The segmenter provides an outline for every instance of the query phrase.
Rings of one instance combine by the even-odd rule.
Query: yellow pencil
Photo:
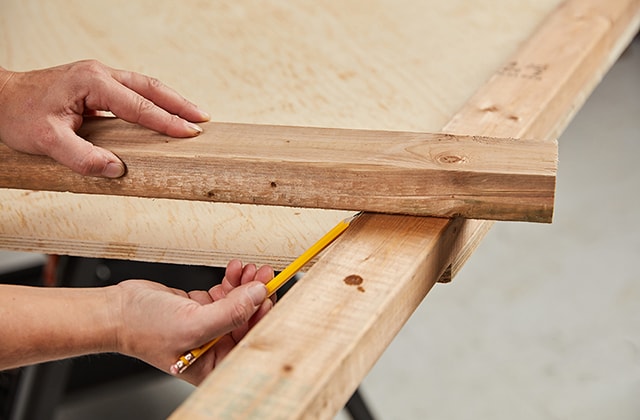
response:
[[[331,243],[345,230],[355,218],[362,213],[358,213],[353,216],[341,221],[332,229],[296,259],[292,263],[266,284],[267,292],[268,297],[272,295],[301,269],[306,264]],[[201,356],[217,343],[221,337],[217,337],[203,346],[192,350],[182,355],[177,362],[170,367],[170,372],[175,375],[183,372]]]

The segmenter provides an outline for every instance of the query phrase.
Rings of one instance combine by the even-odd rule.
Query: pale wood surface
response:
[[[159,262],[216,266],[225,266],[231,254],[241,257],[243,261],[271,265],[281,270],[306,249],[305,244],[312,244],[332,226],[354,212],[327,211],[314,209],[303,211],[297,208],[257,206],[140,198],[129,199],[126,206],[118,206],[124,202],[108,196],[5,189],[1,192],[0,217],[3,221],[0,243],[3,247],[25,251]],[[105,239],[105,231],[110,235]]]
[[[443,131],[460,134],[531,136],[558,137],[598,83],[636,33],[640,24],[640,0],[608,2],[595,0],[586,2],[567,1],[545,21],[545,27],[532,35],[506,63],[474,94],[460,111],[443,127]],[[492,226],[492,221],[466,220],[467,230],[473,232],[453,262],[450,270],[442,281],[448,281],[458,272]]]
[[[365,214],[355,221],[327,252],[275,307],[256,333],[246,337],[222,365],[193,393],[172,418],[189,419],[222,418],[329,418],[341,408],[362,378],[395,335],[391,333],[404,323],[446,267],[460,234],[461,218],[456,220],[384,215]],[[344,279],[355,275],[362,279],[361,284],[348,284]]]
[[[243,342],[172,417],[177,418],[330,418],[343,404],[387,344],[448,265],[453,263],[455,271],[491,225],[482,222],[459,219],[447,223],[439,219],[416,219],[404,216],[367,215],[336,243],[289,293],[270,316],[249,333]],[[520,126],[512,128],[517,135],[531,131],[558,133],[638,27],[640,20],[640,1],[582,1],[568,1],[530,38],[544,48],[533,53],[525,47],[510,59],[538,62],[541,58],[551,69],[566,61],[578,60],[575,66],[562,66],[552,78],[544,79],[544,95],[537,86],[527,89],[510,81],[500,68],[493,79],[473,98],[491,103],[493,97],[510,96],[503,91],[510,88],[518,106],[528,105],[529,112],[518,112]],[[458,125],[460,130],[475,129],[489,133],[502,128],[494,111],[479,112],[473,99],[452,118],[451,127]],[[361,275],[364,292],[345,285],[342,279],[351,274]],[[580,45],[584,48],[565,48],[565,54],[548,54],[557,50],[554,45]],[[518,107],[504,104],[504,116],[514,115]],[[554,111],[542,118],[540,111],[547,105]],[[576,28],[594,27],[575,38]],[[583,84],[566,83],[573,77],[582,77]]]
[[[214,121],[343,128],[432,132],[439,130],[468,98],[521,43],[558,0],[515,2],[508,0],[471,2],[353,1],[346,4],[337,0],[322,2],[194,2],[144,1],[86,2],[2,1],[0,17],[3,45],[0,54],[0,64],[12,70],[28,70],[86,58],[96,58],[112,66],[135,70],[156,76],[210,112]],[[261,262],[291,260],[339,220],[345,212],[281,209],[259,210],[255,207],[121,197],[99,199],[52,193],[26,194],[1,190],[1,202],[28,208],[30,217],[18,222],[25,228],[16,233],[16,221],[6,207],[0,216],[0,248],[64,253],[97,257],[104,248],[110,257],[220,265],[232,257]],[[227,232],[227,214],[241,214],[247,229],[237,241],[235,222]],[[79,219],[93,221],[89,226],[77,227]],[[293,221],[284,228],[281,221],[288,214]],[[143,211],[145,223],[140,224],[140,216],[126,217]],[[108,214],[108,219],[93,218],[97,214]]]
[[[142,197],[288,206],[449,217],[461,216],[482,219],[551,222],[553,211],[557,157],[557,142],[534,140],[424,133],[222,123],[206,123],[204,133],[195,138],[171,142],[165,136],[115,118],[101,118],[86,122],[79,133],[84,138],[115,153],[127,164],[125,177],[114,180],[80,176],[47,157],[27,155],[0,145],[0,187]]]
[[[92,56],[115,65],[153,73],[206,107],[217,121],[436,132],[524,41],[557,2],[448,2],[441,4],[391,2],[353,2],[348,9],[338,1],[298,5],[269,3],[255,9],[234,3],[217,4],[225,13],[212,14],[207,3],[196,11],[177,4],[164,9],[158,4],[77,3],[68,10],[53,4],[2,3],[3,13],[9,6],[19,11],[8,20],[2,12],[2,27],[10,40],[2,58],[4,66],[16,69],[50,65]],[[465,244],[449,242],[466,232],[465,223],[458,234],[452,222],[440,219],[422,219],[417,227],[412,217],[374,216],[353,236],[342,237],[333,249],[349,249],[343,257],[334,251],[319,260],[317,269],[311,271],[248,337],[247,343],[263,340],[270,345],[258,357],[268,356],[269,365],[254,363],[255,347],[240,346],[176,414],[177,418],[210,418],[216,407],[265,411],[273,417],[292,416],[304,405],[310,416],[330,417],[342,404],[444,268]],[[201,248],[200,227],[215,225],[227,204],[216,210],[214,217],[196,202],[187,205],[198,209],[198,220],[171,220],[167,215],[191,214],[170,210],[177,202],[145,199],[69,200],[71,194],[18,192],[17,206],[44,200],[23,223],[36,234],[18,238],[37,248],[42,238],[77,240],[87,233],[67,233],[80,208],[89,221],[98,206],[105,206],[101,214],[113,215],[112,224],[97,218],[92,221],[103,245],[117,231],[124,239],[119,244],[155,260],[175,252],[169,225],[178,230],[190,260],[213,248]],[[315,239],[334,224],[325,220],[315,235],[306,225],[310,211],[301,211],[299,227],[311,237],[278,237],[297,244],[276,244],[270,235],[283,228],[269,210],[263,217],[255,215],[258,207],[240,205],[250,240],[242,244],[222,225],[220,249],[228,256],[256,255],[254,242],[289,250]],[[317,373],[316,358],[290,361],[289,356],[317,355],[314,344],[333,355],[322,381],[331,381],[331,386],[313,387],[317,379],[303,372]],[[140,239],[149,233],[139,218],[132,223],[116,213],[135,214],[138,202],[148,203],[146,221],[153,220],[162,232],[151,232],[152,241]],[[325,280],[357,271],[366,281],[363,292]],[[548,118],[569,118],[575,99],[587,94],[588,89],[573,93],[573,99]],[[394,232],[373,251],[365,252],[376,234]],[[57,225],[44,222],[53,201],[58,201]],[[324,316],[333,321],[333,330],[309,328]],[[297,401],[291,398],[298,386],[310,390],[307,399]],[[607,68],[601,62],[586,60],[592,75]],[[24,53],[25,39],[42,39],[28,55]],[[617,5],[636,5],[625,12],[635,19],[638,2],[605,2]],[[605,38],[624,24],[613,16]],[[407,232],[407,239],[395,235],[413,227],[422,234],[417,238]],[[290,311],[304,302],[315,311],[294,313]],[[137,25],[123,24],[123,16],[135,16]],[[268,331],[280,330],[277,341],[270,341]],[[597,23],[608,20],[595,13]],[[246,17],[251,25],[239,25]],[[330,331],[323,338],[317,331]],[[96,49],[96,38],[104,48]],[[5,207],[0,216],[12,212]],[[407,266],[393,262],[411,261]],[[346,334],[330,334],[345,329]],[[589,83],[576,83],[578,89]]]

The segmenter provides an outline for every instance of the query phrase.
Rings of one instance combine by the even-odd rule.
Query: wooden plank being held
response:
[[[385,348],[446,267],[466,252],[471,252],[488,228],[486,224],[459,219],[449,221],[433,218],[416,218],[405,216],[367,215],[351,231],[347,231],[260,324],[255,327],[228,357],[173,415],[174,419],[243,418],[330,418],[340,409]],[[542,52],[554,52],[546,63],[552,67],[573,57],[587,66],[563,66],[538,89],[528,91],[513,83],[511,95],[530,111],[519,114],[521,127],[515,130],[514,136],[523,132],[554,133],[574,114],[575,108],[593,88],[594,82],[612,63],[612,59],[632,37],[640,18],[640,1],[569,0],[553,14],[532,37],[543,50],[537,56],[515,55],[521,59],[546,59]],[[490,131],[499,125],[487,124],[486,113],[475,112],[475,119],[465,120],[465,128]],[[350,274],[362,277],[363,293],[340,283]],[[483,93],[490,102],[492,95],[503,95],[504,84],[495,83]],[[478,106],[470,101],[457,115],[470,115]],[[577,72],[583,76],[581,83],[566,83]],[[585,29],[577,39],[569,29],[576,26]],[[555,54],[557,45],[573,46],[562,49],[567,55]],[[551,113],[539,113],[541,107],[551,106]]]
[[[127,165],[126,176],[115,180],[87,177],[74,173],[46,157],[21,154],[4,147],[0,148],[0,187],[98,194],[318,208],[450,217],[461,216],[484,219],[550,222],[552,218],[557,160],[557,142],[549,142],[440,134],[224,123],[205,124],[205,132],[196,138],[176,140],[115,118],[107,118],[85,122],[80,134],[93,143],[115,152]]]

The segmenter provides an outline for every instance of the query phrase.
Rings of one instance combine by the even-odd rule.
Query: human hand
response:
[[[138,124],[173,137],[194,137],[203,130],[194,123],[207,121],[209,116],[183,97],[156,79],[132,72],[114,69],[94,60],[87,60],[41,70],[25,72],[11,72],[0,68],[0,141],[16,150],[32,154],[47,155],[82,175],[116,178],[124,175],[125,165],[112,152],[89,143],[76,134],[82,123],[84,116],[93,115],[101,111],[109,111],[121,119]]]
[[[232,349],[237,343],[273,306],[273,301],[266,298],[266,289],[263,284],[273,278],[273,270],[267,265],[258,270],[254,264],[243,266],[239,260],[231,260],[227,266],[223,281],[207,291],[202,290],[187,292],[166,287],[158,283],[142,280],[127,280],[119,284],[121,300],[119,314],[113,314],[119,320],[116,346],[119,352],[136,357],[168,373],[170,367],[185,352],[201,346],[217,337],[222,336],[215,346],[203,355],[179,377],[195,385],[199,384],[206,376]]]

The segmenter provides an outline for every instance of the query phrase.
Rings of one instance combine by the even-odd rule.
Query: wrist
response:
[[[102,305],[106,312],[104,323],[104,335],[102,333],[101,352],[115,352],[122,353],[122,341],[120,337],[122,333],[122,299],[121,288],[116,285],[101,288],[103,295],[103,301]]]
[[[115,287],[93,288],[54,288],[8,285],[0,285],[0,354],[0,370],[13,367],[88,354],[118,351],[117,335],[119,323],[119,296]]]

